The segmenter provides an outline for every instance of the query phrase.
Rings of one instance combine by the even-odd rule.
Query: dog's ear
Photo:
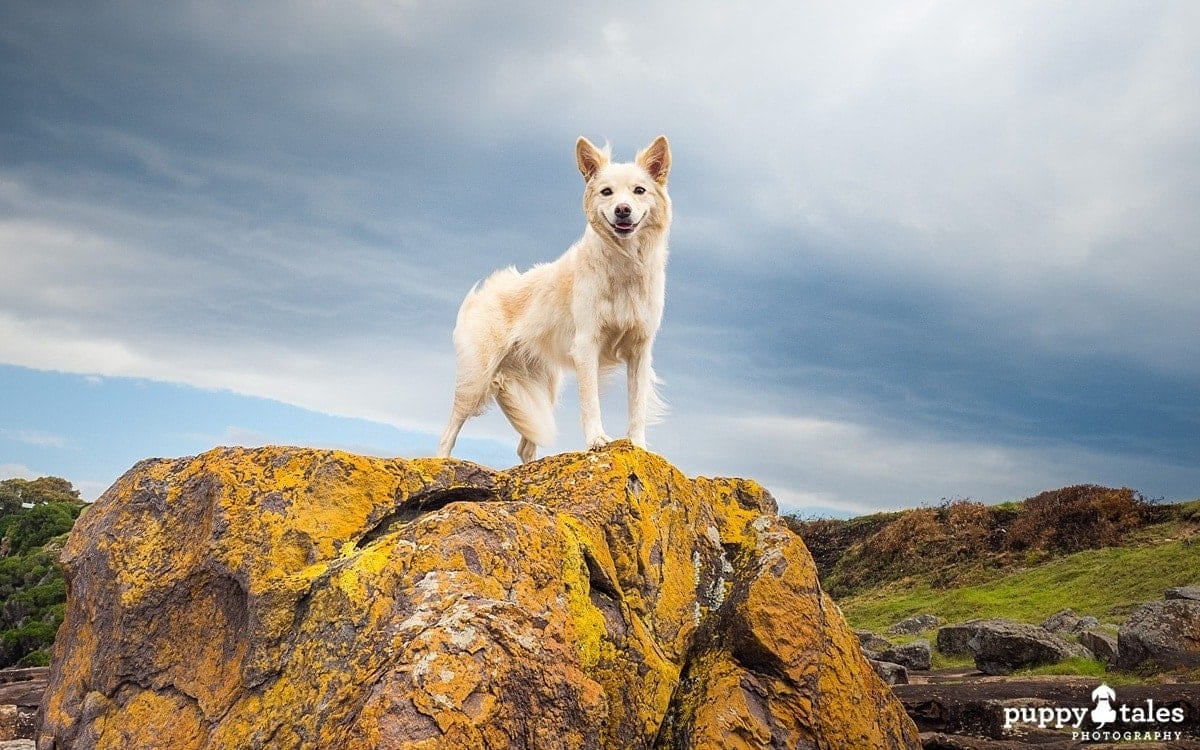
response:
[[[608,164],[609,158],[607,154],[593,145],[589,140],[582,136],[577,140],[576,150],[577,165],[586,182],[591,180],[599,170]]]
[[[660,135],[646,148],[639,152],[636,158],[636,163],[644,169],[657,182],[661,185],[666,185],[670,168],[671,158],[669,146],[665,135]]]

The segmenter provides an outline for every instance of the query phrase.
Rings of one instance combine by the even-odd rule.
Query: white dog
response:
[[[556,431],[554,414],[564,369],[573,369],[577,375],[584,438],[589,449],[609,443],[601,422],[599,389],[604,373],[625,362],[628,385],[628,438],[644,448],[647,421],[659,408],[650,351],[663,314],[668,231],[671,220],[671,203],[666,189],[671,157],[666,136],[659,136],[630,163],[611,163],[608,146],[600,150],[582,136],[576,144],[577,165],[585,180],[583,203],[587,224],[582,237],[557,260],[520,273],[511,267],[497,272],[469,292],[459,311],[453,337],[456,353],[457,373],[451,418],[439,442],[438,456],[449,456],[465,420],[483,412],[494,399],[521,437],[517,452],[523,463],[534,459],[538,445],[550,444]]]

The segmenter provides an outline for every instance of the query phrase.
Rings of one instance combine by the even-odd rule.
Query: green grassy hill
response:
[[[969,501],[847,520],[789,521],[813,552],[822,581],[854,627],[881,631],[899,620],[915,614],[936,614],[951,623],[977,617],[1006,617],[1035,623],[1067,607],[1108,623],[1119,623],[1137,604],[1161,598],[1166,587],[1200,583],[1200,500],[1179,504],[1152,504],[1131,490],[1080,485],[1045,493],[1024,501],[991,507]]]

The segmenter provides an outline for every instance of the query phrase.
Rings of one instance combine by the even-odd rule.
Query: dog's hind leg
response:
[[[488,367],[475,365],[469,358],[460,356],[450,419],[440,438],[437,453],[437,457],[449,457],[454,446],[458,435],[466,420],[483,412],[492,396],[493,376]]]
[[[462,415],[456,409],[451,416],[450,421],[444,430],[440,438],[436,455],[440,458],[446,458],[450,456],[457,439],[459,433],[467,418],[467,415]]]
[[[537,445],[529,440],[528,438],[522,437],[519,443],[517,451],[519,457],[523,463],[528,463],[534,460],[536,456]]]
[[[440,438],[437,450],[437,457],[445,458],[450,456],[456,442],[458,435],[467,419],[478,411],[478,407],[473,408],[469,398],[460,398],[460,394],[456,391],[450,419]],[[479,403],[482,399],[475,399],[475,403]]]

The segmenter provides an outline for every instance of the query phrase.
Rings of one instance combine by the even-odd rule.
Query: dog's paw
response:
[[[590,450],[597,450],[602,448],[612,442],[612,438],[602,433],[599,436],[587,439],[587,445]]]

